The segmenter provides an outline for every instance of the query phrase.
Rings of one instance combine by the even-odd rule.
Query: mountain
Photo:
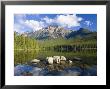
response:
[[[63,27],[53,26],[49,26],[49,27],[38,30],[34,32],[26,33],[24,33],[24,35],[35,39],[41,40],[48,39],[53,39],[60,38],[69,39],[71,38],[76,39],[80,39],[78,38],[83,39],[81,38],[86,39],[97,39],[97,32],[93,32],[87,29],[83,28],[81,28],[78,30],[77,31],[64,29]]]
[[[96,39],[97,37],[97,32],[93,32],[89,30],[84,28],[81,28],[78,30],[70,33],[66,38],[79,38],[92,39]]]
[[[54,26],[50,26],[46,28],[44,28],[34,32],[28,33],[28,36],[33,38],[41,40],[44,39],[51,39],[62,38],[66,38],[66,36],[67,36],[72,32],[74,31],[70,30],[67,30],[61,27]]]

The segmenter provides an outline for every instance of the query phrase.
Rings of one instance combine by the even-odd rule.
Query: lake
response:
[[[17,76],[96,76],[97,74],[97,50],[95,49],[90,49],[74,51],[61,51],[45,50],[37,50],[31,49],[33,50],[14,50],[14,75]],[[45,60],[46,60],[46,57],[50,57],[52,56],[64,56],[67,60],[68,61],[64,64],[55,64],[51,65],[47,64]],[[31,63],[31,62],[34,59],[36,59],[40,60],[40,63],[36,64]],[[74,58],[76,58],[74,57],[81,58],[82,61],[75,61]],[[68,60],[72,60],[72,64],[70,64],[69,65]]]

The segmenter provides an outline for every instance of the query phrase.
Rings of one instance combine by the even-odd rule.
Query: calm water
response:
[[[14,53],[14,66],[15,64],[14,75],[17,76],[96,76],[97,74],[97,57],[96,50],[77,51],[75,52],[63,52],[47,51],[30,50],[15,50]],[[45,61],[46,57],[50,57],[48,56],[65,56],[67,60],[73,60],[74,57],[77,57],[82,59],[84,61],[80,62],[73,61],[73,64],[71,65],[65,64],[67,65],[61,66],[59,67],[63,68],[62,67],[64,68],[61,70],[51,70],[50,72],[49,68],[58,67],[59,65],[51,65],[51,66],[46,64]],[[42,61],[41,63],[37,65],[38,64],[32,65],[34,64],[30,64],[30,61],[34,59],[38,59]],[[83,64],[83,68],[82,66]]]

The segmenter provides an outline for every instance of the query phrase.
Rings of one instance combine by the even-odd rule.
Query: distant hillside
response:
[[[79,29],[79,30],[72,32],[65,38],[69,38],[67,39],[72,38],[80,38],[93,39],[97,39],[97,32],[91,32],[90,30],[82,28]]]

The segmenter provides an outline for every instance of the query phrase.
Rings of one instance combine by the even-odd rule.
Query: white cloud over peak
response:
[[[45,26],[44,23],[45,22],[33,20],[27,20],[26,19],[25,24],[31,28],[35,31],[36,31],[43,28]]]
[[[74,14],[72,15],[57,15],[57,19],[56,17],[57,24],[58,23],[63,26],[65,27],[66,26],[69,28],[73,27],[80,26],[80,21],[82,21],[82,18],[77,16]]]
[[[66,14],[64,15],[58,15],[55,17],[53,19],[46,16],[46,17],[41,19],[41,20],[46,22],[46,24],[50,24],[54,23],[61,26],[69,28],[73,27],[80,26],[80,21],[84,20],[82,19],[84,18],[79,17],[74,14],[72,15]]]

